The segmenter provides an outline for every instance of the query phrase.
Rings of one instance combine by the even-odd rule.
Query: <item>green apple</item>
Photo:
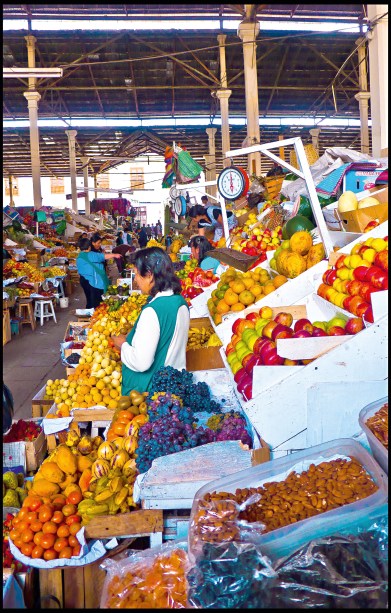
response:
[[[236,360],[238,360],[238,358],[235,349],[233,352],[229,353],[226,357],[227,361],[230,366],[232,366],[232,362]]]
[[[262,318],[258,320],[255,325],[255,331],[259,336],[262,335],[262,331],[264,327],[270,320],[271,319],[268,319]]]
[[[254,331],[252,331],[252,335],[250,336],[249,337],[246,342],[248,348],[249,348],[252,352],[256,341],[259,337],[259,335]]]
[[[313,326],[321,329],[326,332],[326,322],[320,321],[315,321],[314,323],[313,321]]]
[[[333,326],[338,326],[344,328],[345,328],[347,321],[347,319],[343,318],[340,316],[336,316],[329,320],[326,324],[326,331]]]

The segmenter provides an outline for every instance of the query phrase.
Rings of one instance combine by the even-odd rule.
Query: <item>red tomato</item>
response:
[[[68,538],[69,546],[74,547],[78,546],[79,545],[79,541],[78,540],[75,536],[71,534]]]
[[[38,513],[35,511],[31,511],[27,513],[26,519],[30,524],[38,519]]]
[[[73,515],[77,513],[77,508],[75,504],[67,504],[63,506],[62,511],[63,515],[66,517]]]
[[[44,534],[56,534],[57,532],[58,527],[57,524],[51,521],[48,521],[43,524],[42,530]]]
[[[43,522],[44,523],[51,520],[51,519],[53,515],[54,508],[53,510],[52,505],[45,504],[40,507],[39,512],[39,520]]]
[[[51,560],[57,559],[58,556],[56,551],[52,548],[49,548],[45,550],[43,556],[44,560],[48,561]]]
[[[65,523],[70,526],[71,525],[74,523],[78,523],[81,522],[81,516],[77,514],[73,514],[75,515],[71,515],[66,518]]]
[[[83,498],[81,491],[77,490],[73,490],[69,495],[66,500],[67,504],[72,504],[77,505]]]
[[[50,533],[47,533],[42,536],[40,544],[45,550],[50,549],[54,546],[54,543],[56,539],[55,535]]]
[[[78,556],[80,553],[81,549],[81,545],[79,544],[73,547],[73,551],[72,556]]]
[[[54,544],[54,550],[59,553],[60,552],[66,547],[68,546],[68,539],[63,537],[58,537],[60,538],[57,538]]]
[[[36,546],[41,545],[41,540],[44,535],[45,534],[41,531],[40,531],[36,533],[35,534],[33,540]]]

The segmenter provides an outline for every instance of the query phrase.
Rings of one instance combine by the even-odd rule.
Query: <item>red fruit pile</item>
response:
[[[14,517],[12,513],[7,513],[6,519],[3,523],[3,568],[10,568],[17,572],[23,572],[27,571],[27,567],[22,563],[15,559],[10,550],[9,541],[9,534],[12,528],[12,521]]]
[[[12,424],[12,425],[8,433],[3,436],[3,443],[9,443],[22,441],[26,441],[26,442],[35,440],[42,431],[42,428],[34,422],[28,421],[22,419]]]

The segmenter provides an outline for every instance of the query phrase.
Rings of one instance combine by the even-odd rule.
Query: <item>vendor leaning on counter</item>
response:
[[[213,249],[211,243],[203,236],[196,235],[191,238],[188,245],[191,247],[191,255],[192,259],[196,259],[200,268],[207,271],[210,270],[215,274],[221,263],[216,259],[205,254]]]
[[[128,395],[132,389],[141,392],[148,391],[152,377],[156,371],[165,366],[171,366],[179,370],[186,369],[186,349],[188,338],[190,316],[186,301],[180,294],[182,288],[173,268],[172,262],[166,252],[156,246],[137,251],[132,257],[135,269],[135,280],[143,294],[149,295],[149,299],[142,309],[129,335],[112,336],[114,346],[121,350],[122,372],[122,395]]]
[[[224,235],[222,212],[221,207],[208,204],[206,207],[198,204],[191,207],[188,212],[188,216],[198,222],[198,234],[204,236],[206,230],[211,229],[215,231],[213,240],[217,242]],[[237,226],[237,219],[232,211],[227,211],[227,219],[229,232]],[[202,201],[206,203],[205,197],[202,197]]]

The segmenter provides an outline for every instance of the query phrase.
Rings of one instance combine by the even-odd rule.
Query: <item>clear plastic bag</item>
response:
[[[100,604],[101,608],[148,608],[152,609],[166,608],[170,609],[179,608],[188,608],[187,599],[187,589],[186,572],[190,569],[186,551],[187,543],[183,541],[172,541],[144,551],[131,552],[130,556],[119,561],[108,558],[101,564],[101,568],[107,571]]]

